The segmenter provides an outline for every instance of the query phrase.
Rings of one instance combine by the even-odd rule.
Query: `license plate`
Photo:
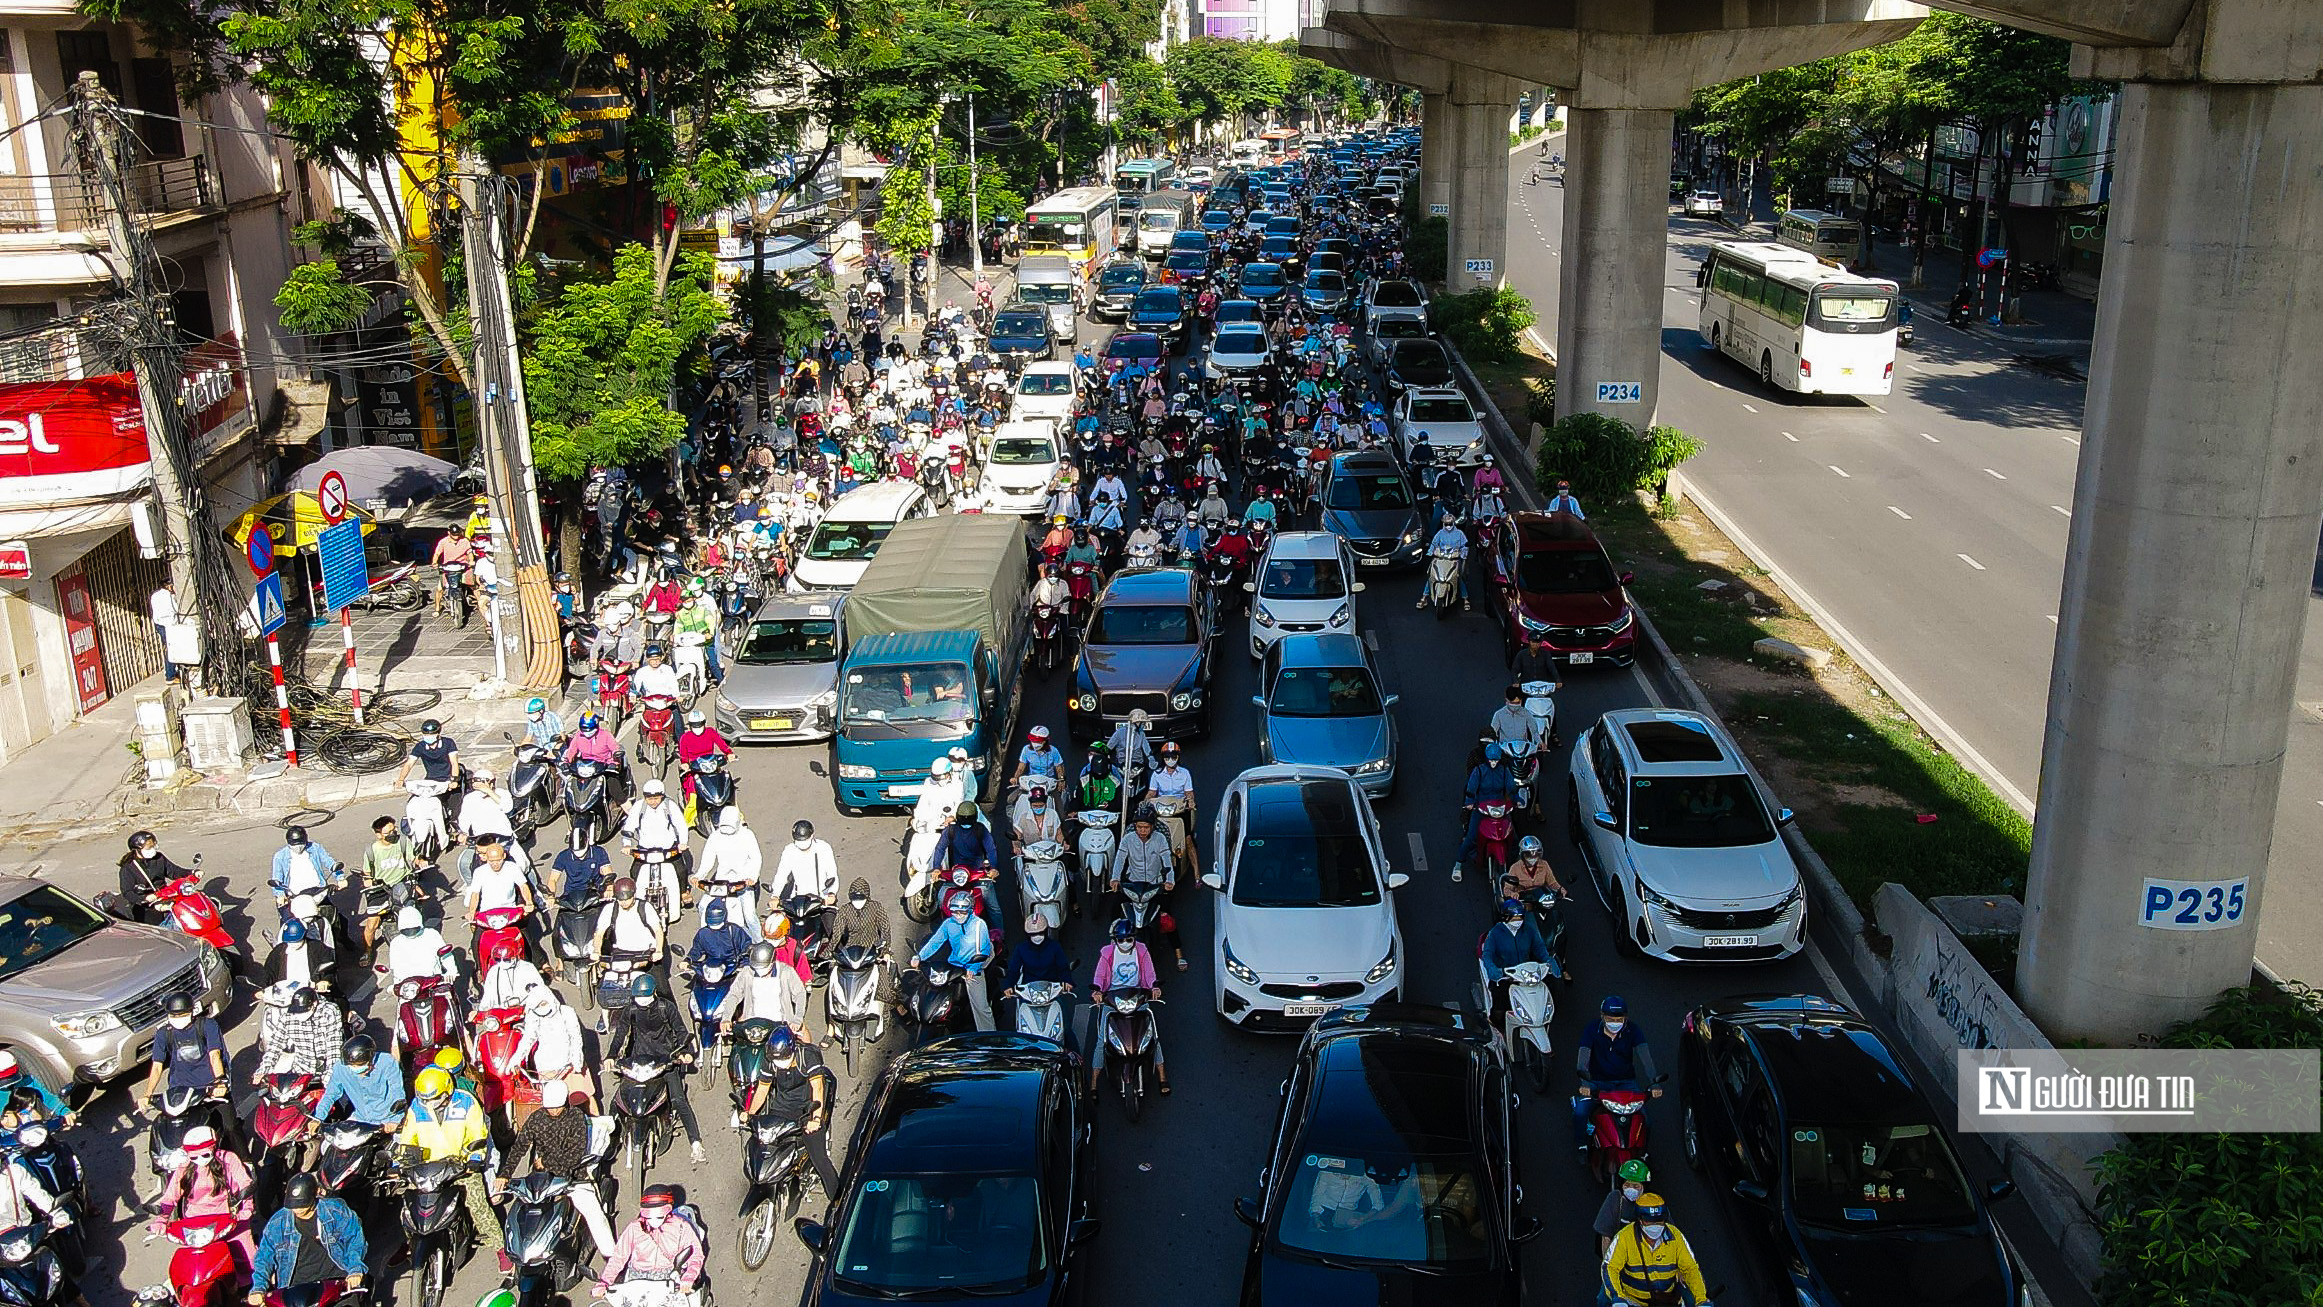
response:
[[[1760,937],[1753,935],[1711,935],[1704,938],[1703,946],[1710,948],[1736,948],[1757,946]]]
[[[794,724],[793,719],[786,717],[762,717],[750,719],[750,729],[765,731],[787,731],[793,729]]]
[[[1851,367],[1843,367],[1839,370],[1843,376],[1853,375],[1856,370]]]
[[[1568,661],[1574,665],[1593,664],[1595,656],[1593,652],[1580,652],[1568,655]]]
[[[1386,566],[1390,560],[1384,557],[1362,557],[1357,560],[1363,566]]]
[[[1291,1003],[1284,1006],[1283,1015],[1287,1017],[1320,1017],[1338,1009],[1339,1004],[1323,1003]]]
[[[921,792],[920,788],[917,784],[908,786],[891,786],[887,788],[886,795],[892,799],[917,799]]]

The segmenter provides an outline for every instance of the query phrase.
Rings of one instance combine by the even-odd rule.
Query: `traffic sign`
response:
[[[245,548],[247,562],[255,574],[263,576],[273,571],[276,559],[274,540],[270,530],[264,523],[253,523]]]
[[[334,525],[344,520],[348,511],[348,487],[341,472],[333,470],[325,473],[320,480],[316,494],[318,509],[325,522]]]
[[[254,609],[260,636],[272,636],[286,623],[286,610],[280,573],[269,572],[258,580],[254,588]]]
[[[363,598],[371,585],[365,556],[361,522],[343,521],[325,528],[317,538],[316,550],[322,576],[325,610],[343,610]]]
[[[1977,257],[1977,262],[1980,268],[1990,268],[2007,259],[2009,253],[2004,249],[1993,247],[1986,247],[1980,251]]]

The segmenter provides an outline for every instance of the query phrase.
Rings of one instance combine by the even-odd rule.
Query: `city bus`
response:
[[[1815,210],[1792,209],[1784,211],[1778,222],[1776,240],[1778,244],[1804,251],[1817,258],[1845,263],[1857,256],[1862,228],[1858,220],[1848,215]]]
[[[1699,330],[1711,348],[1756,371],[1768,385],[1802,393],[1878,396],[1890,394],[1897,343],[1899,294],[1895,282],[1855,275],[1824,264],[1803,250],[1764,242],[1714,242],[1699,279],[1703,289]]]
[[[1127,161],[1119,165],[1114,178],[1114,189],[1119,196],[1142,196],[1169,184],[1177,174],[1174,162],[1165,158],[1142,158]]]
[[[1062,253],[1071,258],[1078,274],[1086,278],[1089,266],[1110,256],[1116,248],[1117,197],[1111,189],[1102,187],[1079,187],[1060,191],[1028,207],[1025,219],[1024,246],[1025,253]]]
[[[1296,156],[1301,152],[1303,137],[1299,129],[1279,128],[1262,132],[1259,138],[1264,144],[1265,151],[1269,157],[1279,160],[1286,160]]]

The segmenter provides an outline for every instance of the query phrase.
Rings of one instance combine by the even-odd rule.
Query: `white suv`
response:
[[[1571,751],[1567,824],[1592,883],[1616,922],[1616,942],[1624,953],[1672,961],[1741,962],[1788,958],[1804,945],[1807,912],[1800,875],[1781,834],[1792,812],[1771,805],[1743,763],[1738,749],[1719,724],[1694,712],[1632,708],[1605,714]]]
[[[1351,633],[1355,628],[1355,595],[1364,585],[1352,580],[1354,569],[1349,549],[1341,537],[1324,531],[1298,531],[1281,533],[1271,541],[1250,582],[1243,583],[1253,594],[1250,606],[1250,647],[1253,658],[1263,658],[1268,647],[1285,635],[1299,633]]]
[[[1424,439],[1432,451],[1432,461],[1440,463],[1447,458],[1460,467],[1475,467],[1490,462],[1485,430],[1479,416],[1462,391],[1455,387],[1412,387],[1396,399],[1390,426],[1407,465],[1415,465],[1414,449]]]
[[[1683,215],[1691,217],[1720,217],[1723,211],[1722,198],[1717,192],[1696,190],[1688,193],[1683,197]]]

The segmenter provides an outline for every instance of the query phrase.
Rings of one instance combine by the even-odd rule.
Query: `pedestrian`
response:
[[[1586,515],[1578,501],[1572,494],[1569,482],[1561,479],[1556,483],[1555,492],[1544,507],[1544,513],[1567,513],[1579,520],[1586,520]]]

